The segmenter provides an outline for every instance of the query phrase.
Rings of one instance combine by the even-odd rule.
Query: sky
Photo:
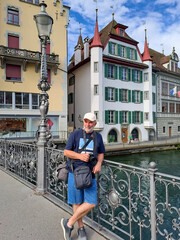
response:
[[[81,28],[81,33],[83,40],[87,37],[92,38],[94,34],[96,15],[95,9],[98,8],[98,21],[99,31],[112,21],[112,13],[114,13],[114,19],[119,23],[128,26],[126,32],[130,37],[139,42],[138,46],[141,53],[144,51],[145,27],[147,30],[147,40],[150,48],[151,48],[161,53],[164,49],[164,54],[167,55],[171,54],[174,46],[176,53],[180,56],[180,0],[63,0],[63,4],[70,7],[70,20],[68,28],[68,59],[70,59],[74,52],[74,47],[76,46]]]

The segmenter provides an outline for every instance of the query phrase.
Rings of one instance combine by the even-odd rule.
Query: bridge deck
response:
[[[42,196],[36,195],[34,190],[28,187],[1,170],[0,171],[0,240],[5,240],[63,240],[63,233],[60,224],[60,220],[62,217],[69,218],[70,215]],[[85,225],[88,238],[88,240],[103,240],[106,239],[89,227]],[[72,233],[72,240],[77,239],[77,224]]]

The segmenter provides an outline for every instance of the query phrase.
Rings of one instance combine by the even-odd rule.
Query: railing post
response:
[[[7,169],[7,142],[5,137],[4,144],[5,142],[5,147],[4,152],[5,150],[4,157],[4,167],[6,171]]]
[[[149,167],[150,183],[150,208],[151,214],[150,218],[151,226],[151,240],[156,240],[156,202],[155,198],[156,200],[155,193],[155,172],[157,171],[156,164],[155,162],[150,162]]]

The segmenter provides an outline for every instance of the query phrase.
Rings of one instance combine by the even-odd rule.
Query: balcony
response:
[[[31,50],[12,48],[0,45],[0,52],[1,64],[1,68],[4,68],[7,61],[12,61],[12,60],[17,62],[17,61],[21,63],[23,66],[23,70],[26,71],[26,64],[29,63],[34,63],[35,65],[35,71],[38,72],[40,68],[41,60],[41,53],[36,51],[29,51]],[[47,64],[48,68],[53,69],[55,74],[57,73],[57,69],[60,64],[59,61],[59,55],[51,54],[47,54]]]

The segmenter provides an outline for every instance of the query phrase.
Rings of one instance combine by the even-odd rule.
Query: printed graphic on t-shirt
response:
[[[92,139],[89,144],[86,146],[85,150],[82,151],[82,153],[86,153],[84,152],[91,154],[93,154],[94,142]],[[83,147],[85,143],[84,144],[84,139],[82,138],[80,138],[79,145],[79,150],[83,148],[81,147]],[[86,143],[88,140],[89,139],[86,139]]]

